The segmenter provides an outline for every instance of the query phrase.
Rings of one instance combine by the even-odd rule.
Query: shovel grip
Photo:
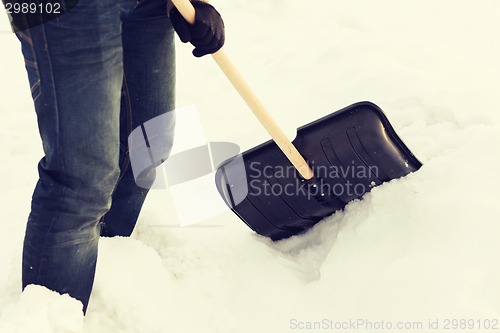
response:
[[[242,76],[224,51],[221,49],[211,55],[218,65],[260,122],[281,150],[304,179],[310,180],[314,175],[312,170],[304,158],[278,125],[274,120]],[[172,2],[182,15],[190,24],[194,24],[195,20],[195,9],[192,5],[189,0],[172,0]]]

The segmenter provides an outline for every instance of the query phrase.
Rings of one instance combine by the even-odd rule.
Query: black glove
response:
[[[173,26],[183,43],[189,42],[196,47],[193,51],[194,56],[198,57],[217,52],[223,45],[225,40],[224,25],[221,15],[216,11],[214,7],[209,4],[202,1],[194,0],[190,3],[195,7],[196,13],[194,25],[189,24],[175,7],[170,12],[170,18]]]

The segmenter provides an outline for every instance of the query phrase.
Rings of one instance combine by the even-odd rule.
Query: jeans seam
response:
[[[125,73],[123,79],[124,94],[125,104],[125,108],[127,124],[127,132],[126,130],[127,137],[131,134],[133,124],[132,117],[132,112],[129,92],[127,80]],[[118,184],[123,177],[130,164],[130,160],[128,150],[128,142],[125,147],[120,147],[120,150],[124,150],[125,157],[122,165],[123,169],[118,180],[116,184]],[[118,185],[115,185],[115,189],[116,187]]]
[[[132,113],[128,87],[127,80],[124,72],[123,79],[123,88],[124,110],[120,110],[120,112],[126,112],[127,137],[131,133],[133,124],[132,117]],[[120,182],[124,176],[130,165],[130,160],[128,152],[128,143],[124,147],[120,142],[120,153],[125,154],[124,160],[120,168],[120,173],[119,177],[114,186],[112,193],[115,192]],[[101,231],[105,228],[106,222],[105,223],[106,213],[101,218],[99,222],[100,227]]]
[[[53,106],[56,110],[55,111],[55,122],[54,126],[57,132],[56,137],[57,138],[55,144],[59,147],[61,146],[59,141],[60,135],[59,109],[58,104],[57,94],[55,92],[57,89],[55,85],[56,84],[54,79],[52,61],[50,56],[49,47],[47,40],[46,34],[45,25],[40,25],[40,31],[44,44],[42,49],[45,54],[47,62],[47,66],[51,69],[49,71],[51,78],[53,98]],[[48,227],[46,234],[44,235],[43,242],[42,251],[41,253],[37,276],[37,280],[39,279],[42,268],[42,263],[46,254],[46,245],[47,239],[52,232],[56,219],[57,218],[53,218]],[[65,196],[65,187],[60,187],[59,191],[58,196]],[[66,170],[66,166],[62,158],[60,162],[63,170]]]
[[[56,136],[55,145],[57,146],[52,149],[60,149],[62,145],[60,141],[62,128],[61,129],[59,118],[60,118],[59,111],[59,105],[57,93],[58,89],[56,86],[56,81],[54,78],[54,74],[52,60],[50,53],[49,45],[47,41],[45,25],[42,25],[41,28],[44,44],[44,51],[46,54],[47,62],[47,66],[51,69],[48,71],[50,74],[50,79],[52,83],[53,105],[55,109],[55,117],[54,121],[55,121],[54,127],[56,131]],[[60,161],[62,169],[66,172],[67,167],[63,158]]]

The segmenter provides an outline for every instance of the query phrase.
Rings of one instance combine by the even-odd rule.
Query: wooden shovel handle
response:
[[[221,49],[212,55],[212,56],[221,69],[264,127],[281,150],[286,156],[304,179],[310,180],[314,175],[312,170],[305,160],[278,125],[271,116],[247,83],[224,51]],[[189,0],[171,0],[182,15],[189,23],[194,24],[195,20],[195,10]]]

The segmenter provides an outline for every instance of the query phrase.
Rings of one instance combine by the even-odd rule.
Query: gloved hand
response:
[[[189,42],[196,47],[193,51],[193,56],[200,57],[209,54],[214,53],[222,47],[225,41],[224,24],[220,14],[216,11],[214,7],[209,4],[202,1],[195,0],[191,1],[196,11],[195,21],[194,25],[189,24],[175,7],[171,9],[169,15],[173,26],[183,43]]]

